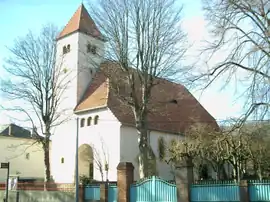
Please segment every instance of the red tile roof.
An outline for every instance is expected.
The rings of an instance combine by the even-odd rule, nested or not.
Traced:
[[[81,4],[81,5],[77,10],[64,28],[60,33],[57,38],[58,39],[62,38],[68,35],[77,31],[81,32],[88,35],[99,38],[99,37],[103,37],[102,36],[95,23],[91,17],[90,16],[83,4]]]
[[[156,79],[158,85],[154,86],[152,90],[149,106],[150,110],[148,117],[148,121],[149,129],[168,132],[171,133],[182,133],[190,126],[195,123],[206,123],[212,125],[213,127],[218,128],[218,126],[215,120],[202,106],[196,99],[183,85],[171,82],[164,79]],[[101,65],[101,70],[97,73],[85,94],[85,96],[75,109],[76,114],[83,110],[90,110],[99,107],[107,106],[122,124],[135,126],[134,116],[131,107],[123,101],[123,97],[128,97],[126,90],[125,93],[116,93],[115,88],[113,84],[118,83],[123,83],[123,80],[119,79],[123,73],[117,66],[115,63],[107,62]],[[120,92],[123,92],[122,85],[120,85]]]

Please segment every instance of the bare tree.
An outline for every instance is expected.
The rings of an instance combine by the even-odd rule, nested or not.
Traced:
[[[64,77],[66,77],[61,70],[61,60],[56,66],[56,36],[58,32],[55,26],[51,25],[45,25],[40,31],[39,35],[35,35],[31,31],[24,37],[19,38],[15,40],[13,47],[9,48],[11,55],[6,61],[6,65],[4,68],[8,74],[8,77],[2,78],[1,85],[1,90],[10,101],[16,100],[20,102],[20,106],[15,107],[7,110],[15,110],[26,115],[28,119],[31,123],[34,130],[33,138],[35,138],[38,143],[41,143],[44,153],[45,175],[45,181],[49,182],[51,177],[50,166],[50,139],[52,134],[51,131],[52,127],[59,124],[59,120],[60,114],[57,110],[61,102],[61,97],[66,85]],[[37,130],[37,125],[39,126]]]
[[[217,175],[217,179],[226,178],[227,178],[227,174],[224,169],[224,167],[226,160],[224,153],[224,139],[225,137],[221,130],[217,131],[210,127],[206,125],[200,124],[198,124],[194,126],[188,131],[188,135],[194,136],[195,138],[199,140],[197,144],[197,155],[196,157],[199,164],[197,167],[200,168],[201,164],[204,165],[210,166],[212,169]],[[191,144],[188,141],[187,144]]]
[[[246,96],[245,108],[245,112],[239,121],[242,123],[253,115],[255,119],[262,119],[270,114],[268,113],[269,105],[269,83],[270,77],[269,73],[270,61],[270,4],[269,0],[204,0],[204,9],[206,14],[206,18],[209,22],[211,30],[211,40],[204,51],[203,52],[210,55],[209,61],[218,54],[221,53],[225,55],[224,59],[214,61],[218,62],[212,66],[203,74],[199,73],[199,78],[208,78],[207,87],[220,77],[225,77],[225,87],[229,82],[234,81],[241,85],[238,91],[242,89],[241,97]]]
[[[184,137],[180,137],[177,139],[172,139],[170,143],[165,147],[162,142],[159,142],[159,154],[162,160],[173,167],[174,168],[176,164],[180,162],[182,160],[187,158],[192,159],[193,163],[197,164],[201,163],[201,158],[199,158],[199,154],[201,153],[202,144],[203,140],[202,141],[203,135],[200,133],[191,132],[191,130],[187,130]],[[192,128],[192,129],[197,130],[197,127]]]
[[[247,148],[250,158],[246,169],[248,169],[246,172],[250,175],[249,170],[252,170],[255,175],[261,180],[265,177],[269,177],[269,168],[270,164],[269,163],[270,153],[269,142],[270,144],[269,131],[269,126],[264,124],[259,124],[261,125],[252,126],[252,130],[248,130],[245,134],[247,136],[248,142]]]
[[[181,69],[179,64],[186,50],[185,43],[186,38],[180,27],[180,16],[182,9],[181,5],[177,5],[175,0],[159,0],[155,1],[149,0],[100,0],[99,3],[92,6],[91,12],[94,18],[108,42],[107,51],[105,55],[106,59],[113,60],[119,66],[122,76],[122,82],[119,82],[119,77],[117,81],[111,83],[111,87],[115,89],[121,89],[121,85],[125,84],[127,93],[122,98],[122,102],[131,107],[135,118],[135,125],[138,132],[139,156],[139,169],[141,178],[148,176],[148,155],[151,156],[151,148],[147,141],[148,127],[147,119],[150,109],[149,105],[152,87],[158,84],[157,79],[158,77],[174,79],[178,77],[178,73],[183,72],[183,68]],[[107,75],[115,75],[116,72],[111,72]]]
[[[94,146],[95,145],[92,145],[93,151],[93,159],[94,164],[99,171],[101,176],[102,181],[104,181],[104,175],[106,175],[106,180],[108,180],[109,166],[109,153],[106,148],[103,140],[101,138],[101,151],[97,150]]]

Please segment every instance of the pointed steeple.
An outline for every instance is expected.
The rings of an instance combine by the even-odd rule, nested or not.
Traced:
[[[95,23],[91,17],[83,4],[83,2],[80,7],[77,10],[64,28],[60,33],[56,40],[58,40],[70,34],[78,31],[79,32],[89,35],[93,37],[102,39],[102,36]]]

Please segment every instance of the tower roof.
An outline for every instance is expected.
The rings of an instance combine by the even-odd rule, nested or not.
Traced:
[[[60,33],[57,38],[57,40],[75,32],[78,31],[96,38],[102,38],[102,36],[95,23],[91,17],[83,4],[81,4],[81,5],[76,11],[73,15],[72,17],[64,28]]]

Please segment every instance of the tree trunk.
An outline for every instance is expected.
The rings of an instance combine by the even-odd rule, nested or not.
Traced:
[[[257,176],[258,174],[259,180],[262,180],[263,176],[262,178],[262,170],[260,165],[258,165]]]
[[[106,171],[106,181],[108,181],[108,171]]]
[[[100,173],[101,177],[101,181],[104,182],[104,177],[103,173],[104,172]]]
[[[221,180],[221,168],[220,164],[217,164],[217,180]]]
[[[223,163],[222,168],[223,180],[228,180],[229,179],[226,169],[225,170],[224,165]]]
[[[148,139],[147,135],[147,131],[138,131],[139,137],[139,170],[140,179],[147,177],[148,177],[148,144],[147,138]]]
[[[51,180],[50,177],[51,179],[50,164],[50,154],[49,145],[49,141],[46,141],[44,145],[43,144],[44,156],[45,174],[45,180],[44,189],[47,190],[48,185]]]

